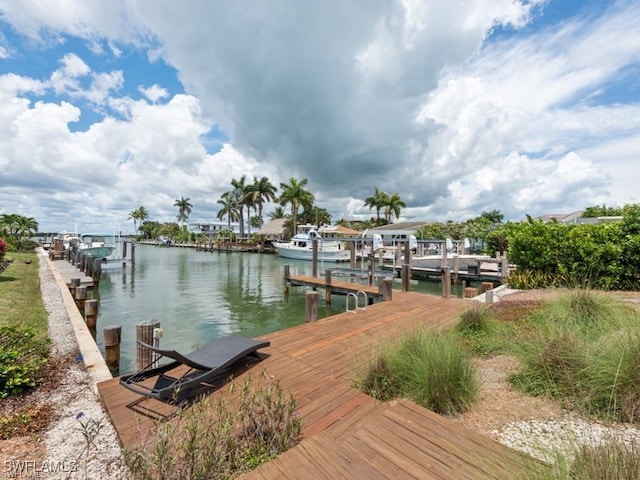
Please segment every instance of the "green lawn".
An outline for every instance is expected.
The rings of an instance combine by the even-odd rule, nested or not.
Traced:
[[[11,252],[5,256],[14,259],[13,263],[9,265],[5,271],[0,274],[0,326],[10,325],[31,329],[37,336],[43,338],[47,338],[47,314],[42,301],[39,276],[39,257],[34,253],[15,253]]]

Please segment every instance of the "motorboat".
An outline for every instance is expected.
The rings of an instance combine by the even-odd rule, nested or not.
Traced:
[[[105,259],[111,255],[115,249],[115,246],[106,244],[106,235],[83,234],[79,236],[75,234],[65,233],[61,234],[62,242],[66,250],[73,251],[71,252],[79,251],[84,254],[90,255],[95,258]]]
[[[296,234],[289,242],[273,242],[274,246],[281,257],[299,260],[313,260],[313,242],[317,239],[317,255],[318,261],[333,262],[350,261],[351,255],[349,249],[345,248],[344,242],[338,240],[323,238],[313,225],[300,225]]]

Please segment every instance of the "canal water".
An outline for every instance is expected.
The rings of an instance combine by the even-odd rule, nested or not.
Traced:
[[[135,370],[135,338],[136,324],[158,319],[165,334],[160,343],[162,347],[187,352],[214,339],[233,334],[254,337],[304,323],[306,287],[291,287],[288,297],[284,295],[284,265],[289,264],[291,275],[311,274],[312,262],[284,259],[272,254],[203,252],[190,248],[165,248],[137,244],[135,269],[116,261],[104,266],[98,292],[99,310],[97,341],[103,351],[102,329],[109,325],[122,325],[122,335],[120,373]],[[320,290],[318,312],[318,318],[345,312],[347,297],[334,295],[332,305],[326,305]],[[412,282],[411,290],[440,295],[440,283],[433,281]],[[319,265],[320,272],[336,264]]]

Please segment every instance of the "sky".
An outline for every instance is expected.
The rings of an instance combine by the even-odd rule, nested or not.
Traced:
[[[185,196],[193,206],[190,222],[215,222],[222,193],[231,190],[231,180],[267,176],[274,185],[306,177],[317,206],[328,210],[334,219],[370,219],[376,212],[363,205],[375,189],[398,194],[406,204],[399,220],[462,221],[499,209],[509,221],[550,213],[568,213],[595,205],[619,206],[640,201],[637,189],[640,172],[640,4],[637,0],[328,0],[313,2],[294,0],[183,0],[0,0],[0,213],[15,213],[36,219],[41,231],[134,232],[130,212],[143,205],[154,222],[176,221],[175,200]],[[276,207],[268,203],[265,216]]]

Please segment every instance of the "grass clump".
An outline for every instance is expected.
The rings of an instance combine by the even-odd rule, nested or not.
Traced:
[[[475,400],[479,387],[477,377],[464,348],[450,335],[431,332],[424,329],[415,332],[386,349],[372,361],[355,385],[364,392],[384,401],[401,397],[409,398],[419,404],[440,414],[455,415],[468,410]]]
[[[640,343],[640,333],[637,314],[621,302],[591,290],[571,291],[533,314],[526,322],[530,323],[527,336],[518,338],[510,347],[512,353],[518,357],[523,365],[523,369],[511,377],[512,384],[531,395],[550,395],[572,408],[612,421],[637,421],[640,410]]]
[[[573,480],[590,480],[594,479],[607,480],[637,480],[640,476],[640,452],[637,443],[628,443],[616,439],[612,439],[595,446],[584,445],[579,448],[573,461],[570,465],[567,477]]]
[[[475,355],[485,356],[498,354],[502,352],[503,348],[500,331],[502,328],[502,324],[494,319],[489,308],[482,304],[474,303],[474,305],[467,309],[462,315],[459,323],[453,328],[453,332],[465,346],[469,348]]]
[[[260,386],[251,377],[241,384],[231,384],[231,395],[211,400],[203,399],[182,410],[171,420],[157,426],[154,443],[126,453],[128,464],[136,479],[229,479],[257,467],[297,444],[301,438],[302,422],[296,411],[297,403],[294,397],[285,395],[278,382],[268,381],[264,375]]]

